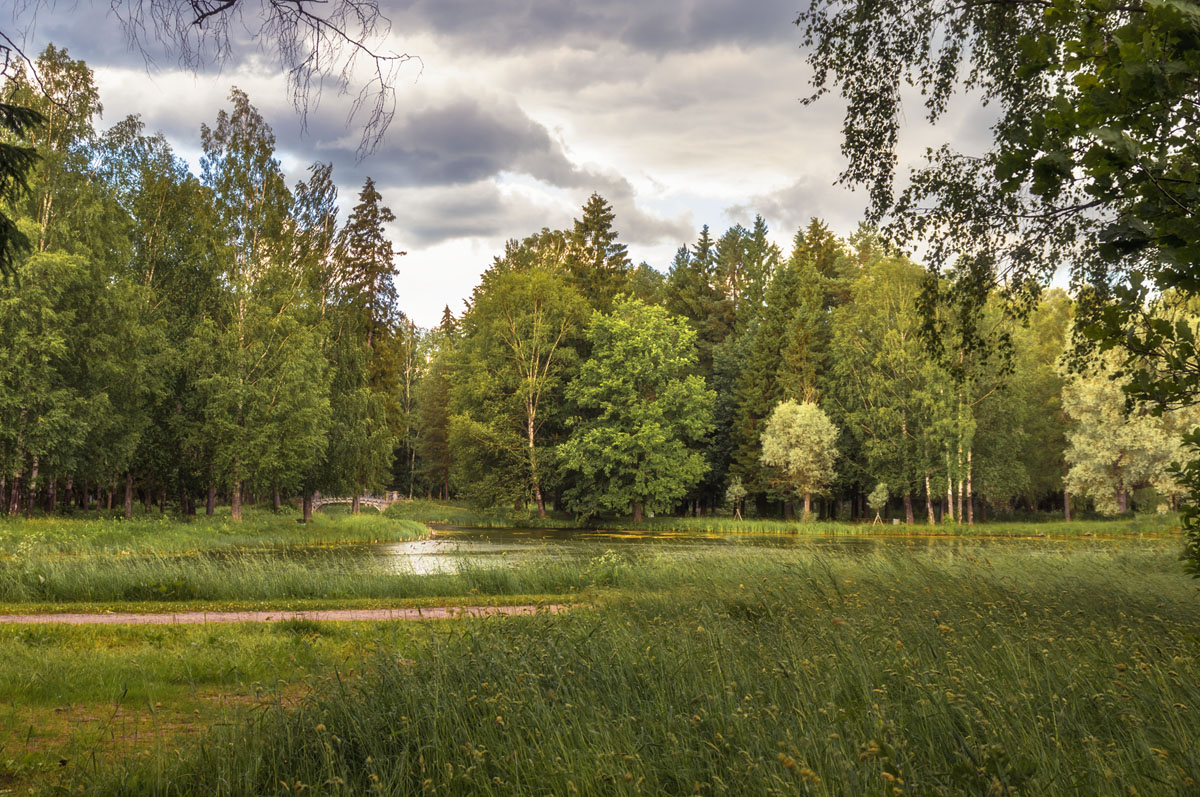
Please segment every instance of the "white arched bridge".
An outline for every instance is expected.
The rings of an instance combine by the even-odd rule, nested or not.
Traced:
[[[371,506],[382,512],[396,502],[404,499],[398,491],[389,491],[382,496],[366,495],[358,496],[359,506]],[[324,496],[317,494],[312,498],[312,511],[318,511],[324,506],[336,504],[353,504],[355,498],[351,496],[342,497]]]

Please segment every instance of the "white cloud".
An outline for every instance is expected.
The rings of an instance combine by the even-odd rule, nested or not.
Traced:
[[[95,68],[109,124],[129,113],[140,113],[151,129],[162,129],[182,156],[197,164],[200,123],[212,123],[234,83],[246,91],[276,132],[282,162],[294,182],[314,160],[333,161],[344,208],[350,208],[365,176],[372,175],[398,219],[392,231],[396,246],[410,253],[399,261],[401,307],[423,325],[436,323],[445,304],[456,310],[507,238],[520,238],[545,226],[567,227],[593,189],[614,204],[618,231],[634,259],[665,270],[677,245],[694,241],[700,225],[708,223],[718,235],[727,223],[749,223],[756,213],[764,214],[781,246],[812,216],[822,216],[840,233],[854,230],[867,197],[833,184],[844,165],[840,150],[842,104],[832,97],[804,107],[808,73],[791,20],[797,10],[781,0],[748,3],[731,0],[687,0],[671,5],[621,0],[570,5],[548,0],[498,0],[487,5],[456,0],[392,0],[383,4],[393,23],[389,47],[422,56],[400,74],[396,120],[374,157],[357,162],[358,132],[345,121],[351,100],[328,92],[310,112],[308,130],[303,133],[281,75],[252,50],[217,74],[191,75],[160,59],[161,70],[148,75],[141,57],[113,44],[120,34],[98,5],[74,16],[58,13],[36,35],[50,34]],[[968,96],[937,131],[918,121],[902,137],[901,167],[919,157],[925,146],[952,138],[970,148],[985,145],[990,114]],[[910,99],[910,117],[922,118],[916,98]]]

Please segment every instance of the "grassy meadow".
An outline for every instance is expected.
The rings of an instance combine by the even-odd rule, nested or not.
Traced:
[[[537,557],[421,576],[371,567],[337,549],[424,534],[423,525],[386,515],[329,515],[308,526],[257,514],[239,527],[219,518],[184,525],[157,519],[1,522],[0,599],[4,611],[45,611],[53,607],[157,611],[196,606],[311,608],[562,600],[577,604],[567,614],[411,623],[285,623],[270,625],[134,627],[0,626],[0,792],[61,791],[95,794],[611,794],[1174,794],[1194,790],[1200,771],[1200,585],[1183,574],[1177,558],[1182,543],[1155,517],[1031,539],[814,544],[780,548],[732,544],[684,550],[632,545],[561,558]],[[280,557],[267,550],[283,541],[313,553]]]
[[[425,624],[313,623],[298,621],[272,625],[198,626],[104,626],[0,625],[0,794],[53,790],[66,775],[74,776],[119,759],[129,761],[186,745],[213,729],[250,721],[289,706],[338,677],[355,677],[357,667],[383,649],[400,653],[422,642],[428,631]]]
[[[351,675],[182,744],[142,757],[69,768],[64,782],[93,794],[446,793],[452,794],[751,793],[876,794],[1172,794],[1192,790],[1200,773],[1200,591],[1179,571],[1175,547],[1165,542],[1126,548],[984,548],[971,552],[855,555],[809,550],[754,550],[683,557],[600,555],[589,564],[594,603],[565,614],[442,623],[403,643],[358,648]]]
[[[217,549],[230,550],[288,545],[307,546],[394,541],[420,538],[429,532],[424,524],[381,515],[372,509],[354,517],[340,507],[329,507],[315,514],[312,523],[300,523],[294,511],[275,512],[246,508],[242,522],[231,521],[227,507],[220,507],[213,517],[200,516],[187,521],[156,512],[137,514],[131,520],[109,513],[80,512],[70,516],[36,516],[32,518],[10,518],[0,515],[0,551],[4,556],[59,553],[73,555],[114,554],[186,554]]]

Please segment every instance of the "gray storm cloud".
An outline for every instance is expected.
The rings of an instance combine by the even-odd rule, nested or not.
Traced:
[[[390,0],[383,5],[400,37],[412,25],[440,36],[454,37],[484,51],[507,52],[517,48],[536,49],[565,46],[600,51],[616,41],[635,50],[657,53],[698,51],[721,45],[747,45],[786,40],[796,34],[789,24],[799,11],[795,0],[685,0],[671,3],[634,0],[577,3],[558,0],[498,0],[482,3],[471,0]]]

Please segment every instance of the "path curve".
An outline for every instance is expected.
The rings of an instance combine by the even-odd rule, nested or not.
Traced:
[[[376,621],[445,619],[449,618],[530,615],[543,612],[559,613],[571,607],[566,604],[525,605],[500,606],[452,606],[413,608],[350,610],[246,611],[238,612],[186,612],[150,614],[120,613],[101,614],[91,613],[35,614],[0,615],[0,624],[38,624],[55,623],[75,625],[92,624],[148,624],[153,625],[264,622],[277,622],[289,620],[334,621]]]

